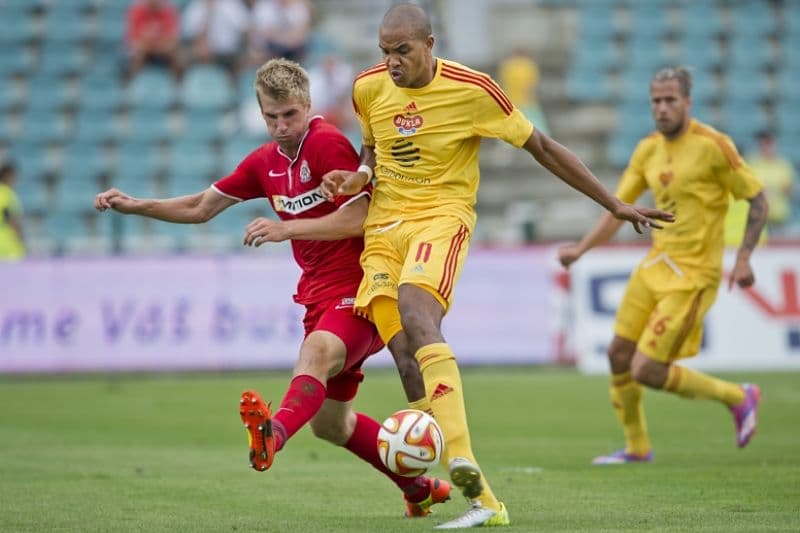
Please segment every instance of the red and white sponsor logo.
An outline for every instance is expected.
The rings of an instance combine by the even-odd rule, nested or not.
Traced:
[[[420,115],[405,116],[401,114],[396,114],[393,120],[394,125],[399,129],[406,131],[410,131],[415,130],[423,125],[424,121],[423,117]]]

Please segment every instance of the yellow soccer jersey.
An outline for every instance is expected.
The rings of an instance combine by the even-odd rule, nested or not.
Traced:
[[[5,259],[17,259],[23,257],[25,249],[16,232],[7,219],[11,216],[21,216],[22,210],[17,196],[13,189],[4,183],[0,183],[0,260]]]
[[[434,79],[423,88],[401,88],[394,85],[384,64],[377,65],[361,73],[355,80],[353,91],[353,103],[361,125],[363,144],[376,147],[376,185],[365,225],[392,223],[398,220],[411,220],[447,214],[459,217],[472,231],[475,221],[474,207],[479,181],[478,155],[481,137],[497,137],[518,147],[523,145],[533,131],[533,124],[515,108],[501,89],[488,75],[469,69],[457,63],[437,58]]]
[[[758,194],[763,187],[738,153],[730,138],[711,127],[692,119],[687,131],[675,140],[668,140],[661,134],[656,132],[643,139],[636,148],[618,186],[617,195],[623,201],[633,203],[647,187],[652,191],[656,207],[675,214],[675,223],[664,224],[664,229],[653,231],[653,246],[645,262],[663,253],[682,270],[687,270],[700,281],[718,283],[721,276],[722,254],[724,246],[723,229],[730,195],[737,199],[749,199]]]

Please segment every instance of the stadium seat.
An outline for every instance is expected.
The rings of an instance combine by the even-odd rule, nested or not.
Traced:
[[[166,109],[176,102],[177,88],[171,76],[167,70],[155,67],[150,67],[142,70],[133,78],[127,88],[126,99],[129,104],[137,108]]]
[[[214,181],[219,178],[216,159],[209,143],[186,140],[181,140],[180,142],[173,144],[166,169],[166,176],[171,194],[185,194],[194,193],[207,187]]]
[[[78,2],[67,2],[63,1],[50,5],[44,18],[44,28],[43,37],[47,43],[73,44],[85,41],[89,38],[92,26],[88,24],[87,18],[81,9]]]
[[[157,142],[167,140],[173,136],[173,130],[170,124],[170,118],[167,112],[163,110],[145,107],[143,108],[133,108],[127,118],[124,137],[130,141],[139,142]]]
[[[189,68],[185,75],[181,89],[181,99],[183,104],[189,108],[220,110],[232,106],[234,97],[233,90],[228,74],[220,67],[209,65],[197,65]]]
[[[30,110],[53,111],[60,110],[74,103],[75,99],[74,95],[69,89],[67,85],[59,78],[45,74],[40,74],[34,77],[28,78],[27,85],[25,91],[28,102],[27,108]]]
[[[22,123],[22,127],[18,138],[23,142],[42,143],[52,143],[63,142],[69,133],[65,116],[45,110],[29,109],[23,114]]]
[[[646,34],[651,39],[656,40],[664,36],[669,33],[668,18],[662,5],[656,2],[647,1],[632,3],[630,11],[632,28],[635,35],[641,35]]]
[[[121,129],[118,121],[113,112],[108,111],[101,109],[83,108],[76,114],[75,131],[75,136],[77,140],[87,143],[93,143],[112,142],[118,140],[121,136]]]
[[[156,195],[156,178],[161,169],[160,154],[157,146],[150,143],[128,142],[118,146],[116,159],[112,167],[111,181],[113,185],[135,196],[144,197],[152,197]]]
[[[29,73],[33,70],[35,62],[34,57],[28,49],[22,48],[15,45],[5,45],[0,43],[0,47],[10,46],[14,46],[16,52],[12,53],[4,53],[0,54],[0,77],[6,77],[18,75],[25,75]]]
[[[776,34],[778,29],[777,22],[773,15],[773,11],[770,6],[755,2],[732,4],[732,18],[734,30],[737,37],[745,36],[755,38],[764,38]]]
[[[703,71],[714,69],[722,63],[723,59],[720,47],[717,39],[710,34],[685,34],[679,41],[679,54],[677,59],[678,63]]]
[[[261,145],[269,141],[266,139],[259,139],[248,136],[236,136],[228,139],[223,146],[222,165],[220,171],[223,175],[232,172],[245,157]]]
[[[5,51],[9,47],[17,47],[22,44],[30,42],[38,36],[32,18],[27,11],[17,10],[13,8],[6,7],[4,12],[0,18],[0,45]]]
[[[567,93],[570,98],[576,101],[591,102],[599,102],[610,101],[613,97],[609,82],[605,73],[598,70],[580,69],[582,70],[570,69],[566,82]]]
[[[88,76],[83,76],[79,96],[82,110],[87,110],[111,112],[116,110],[123,104],[124,98],[124,94],[121,84],[115,75],[107,75],[102,77]]]
[[[714,38],[724,33],[725,29],[719,10],[714,2],[698,1],[690,1],[681,6],[681,22],[680,27],[684,36],[706,36]]]
[[[768,38],[764,36],[746,36],[737,34],[729,44],[729,62],[731,68],[738,68],[761,69],[772,65],[775,60],[773,49]]]
[[[221,139],[231,132],[234,126],[233,119],[227,116],[223,113],[213,108],[185,108],[181,116],[179,133],[180,137],[194,141],[205,142]]]
[[[591,70],[604,72],[610,69],[618,66],[621,61],[617,49],[614,45],[611,40],[603,39],[588,38],[581,36],[573,46],[571,70],[583,70],[587,69]]]
[[[85,64],[87,59],[80,47],[73,45],[66,45],[62,43],[52,42],[48,42],[43,46],[37,72],[42,75],[59,76],[78,73]]]
[[[9,110],[19,107],[23,102],[23,92],[11,83],[7,81],[0,84],[0,112],[4,113]]]

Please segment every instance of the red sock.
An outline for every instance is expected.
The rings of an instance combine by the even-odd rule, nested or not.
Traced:
[[[280,450],[286,442],[290,438],[314,416],[320,409],[326,397],[326,388],[320,381],[309,375],[299,375],[293,378],[279,408],[272,419],[273,431],[276,441],[276,450]]]
[[[400,476],[387,469],[380,460],[377,449],[377,440],[380,424],[372,418],[360,413],[356,413],[357,421],[353,434],[345,445],[346,448],[388,477],[403,491],[409,501],[418,502],[426,498],[430,490],[428,478],[421,476],[416,478]]]

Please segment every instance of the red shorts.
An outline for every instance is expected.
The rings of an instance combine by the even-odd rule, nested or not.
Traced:
[[[305,335],[308,336],[312,331],[323,330],[334,334],[344,342],[347,353],[343,369],[336,375],[328,379],[326,386],[327,390],[326,398],[342,402],[351,401],[356,395],[359,385],[365,377],[360,368],[366,358],[380,351],[384,345],[374,325],[369,321],[354,314],[353,309],[354,298],[339,298],[325,302],[306,306],[306,314],[304,318]]]

